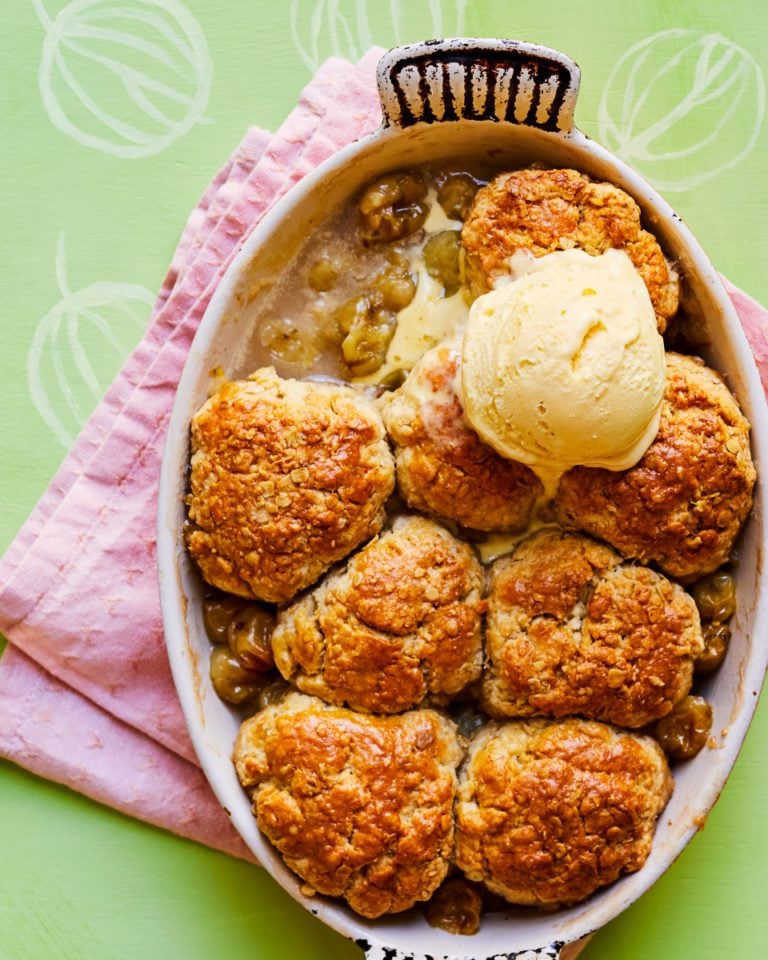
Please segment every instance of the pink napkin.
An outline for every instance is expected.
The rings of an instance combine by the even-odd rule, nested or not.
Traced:
[[[254,225],[288,188],[338,148],[376,128],[380,118],[373,73],[380,51],[372,50],[357,66],[338,60],[328,60],[305,90],[298,105],[274,136],[253,128],[206,191],[185,228],[145,336],[94,413],[45,494],[0,562],[0,628],[11,641],[0,663],[0,756],[139,818],[239,856],[250,857],[213,796],[196,762],[175,693],[163,644],[154,559],[156,486],[165,430],[176,387],[193,334],[222,272]],[[764,384],[768,388],[768,312],[740,291],[728,286],[755,354]]]

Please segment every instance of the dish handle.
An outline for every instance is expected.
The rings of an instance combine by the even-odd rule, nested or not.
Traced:
[[[460,120],[490,120],[524,125],[566,135],[573,128],[573,117],[580,81],[580,70],[577,64],[564,54],[542,46],[506,39],[459,38],[427,41],[395,48],[382,55],[377,68],[377,83],[382,106],[384,127],[407,127],[419,123],[450,122]]]
[[[561,943],[555,943],[546,947],[509,953],[494,954],[486,960],[565,960],[561,950],[568,945]],[[365,960],[436,960],[436,958],[423,956],[411,953],[404,953],[396,949],[379,945],[370,944],[366,941],[357,941],[363,948]],[[452,960],[452,958],[444,957],[443,960]],[[455,960],[462,960],[458,956]],[[469,960],[466,956],[463,960]]]

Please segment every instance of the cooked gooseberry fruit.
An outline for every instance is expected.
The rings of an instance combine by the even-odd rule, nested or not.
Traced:
[[[712,707],[703,697],[689,695],[676,705],[671,712],[657,722],[655,729],[655,736],[665,753],[671,758],[677,760],[686,760],[695,756],[705,745],[708,739],[712,722]]]
[[[423,255],[426,268],[430,276],[442,284],[446,296],[451,296],[458,290],[461,282],[459,261],[460,247],[460,231],[449,230],[433,234],[424,246]]]
[[[202,606],[203,623],[206,634],[212,644],[226,643],[230,623],[242,608],[246,605],[247,601],[234,596],[218,593],[211,593],[205,596]]]
[[[412,235],[423,226],[428,214],[428,206],[425,201],[427,189],[423,176],[413,171],[399,171],[379,178],[365,189],[359,201],[359,212],[361,224],[360,236],[365,245],[394,241]]]
[[[339,331],[345,336],[350,332],[353,327],[365,321],[371,311],[371,302],[369,298],[365,296],[359,296],[348,300],[341,305],[335,312],[335,316]]]
[[[393,391],[397,389],[404,383],[407,376],[407,371],[399,368],[389,371],[378,383],[378,387],[384,390]]]
[[[264,672],[253,671],[243,666],[228,646],[218,645],[211,650],[210,667],[210,676],[214,690],[220,698],[229,703],[238,705],[254,699],[264,684]]]
[[[716,571],[695,582],[690,589],[702,620],[725,622],[735,613],[736,605],[735,583],[731,573],[724,571]]]
[[[342,342],[342,352],[345,362],[355,376],[365,376],[375,372],[383,365],[389,344],[394,334],[395,318],[378,310],[368,321],[352,329]]]
[[[247,604],[230,621],[227,633],[227,641],[230,648],[242,665],[250,670],[265,671],[270,670],[274,665],[271,643],[271,639],[276,620],[275,614],[270,610],[258,604]]]
[[[287,693],[292,689],[290,684],[282,678],[277,678],[265,684],[258,693],[256,700],[256,705],[259,710],[263,709],[271,704],[278,703],[283,700]]]
[[[479,929],[480,919],[483,909],[483,900],[476,886],[464,878],[456,877],[445,881],[433,895],[425,909],[425,916],[430,925],[447,931],[453,934],[473,935]]]
[[[451,172],[439,178],[437,185],[437,198],[446,215],[452,219],[464,220],[480,185],[470,174],[462,172]]]
[[[292,318],[279,316],[266,319],[260,325],[258,334],[261,344],[268,349],[275,358],[287,363],[308,367],[317,359],[319,352],[318,346],[311,334],[301,330]]]
[[[334,261],[331,257],[323,256],[313,263],[308,272],[308,283],[311,289],[317,292],[325,292],[333,288],[339,278],[340,270],[339,264]]]
[[[373,292],[375,301],[387,310],[398,312],[408,306],[413,299],[416,291],[416,283],[412,275],[406,270],[391,267],[373,280]]]
[[[704,651],[695,659],[694,668],[697,674],[709,674],[719,667],[725,656],[730,641],[731,631],[727,624],[711,621],[703,625],[702,631],[704,642]]]
[[[346,302],[335,314],[341,332],[345,334],[341,344],[343,359],[354,376],[365,376],[378,370],[384,362],[389,344],[395,332],[396,318],[393,313],[375,305],[371,298],[363,296]]]

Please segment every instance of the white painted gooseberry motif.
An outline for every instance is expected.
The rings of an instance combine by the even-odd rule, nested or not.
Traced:
[[[639,170],[661,190],[682,191],[695,187],[738,163],[751,151],[759,136],[765,112],[765,84],[763,72],[751,53],[721,34],[710,34],[688,29],[676,28],[655,33],[630,47],[618,60],[605,85],[599,106],[598,124],[601,143]]]
[[[61,445],[68,448],[138,340],[145,328],[155,296],[141,285],[124,282],[99,281],[77,291],[71,291],[67,277],[64,253],[64,234],[60,234],[57,248],[56,273],[62,299],[38,324],[27,357],[28,388],[34,405]]]
[[[48,14],[41,0],[32,0],[39,19],[46,30],[39,71],[39,86],[45,109],[53,125],[82,145],[122,158],[139,158],[160,152],[202,119],[208,103],[213,71],[206,40],[199,23],[179,0],[73,0],[54,17]]]

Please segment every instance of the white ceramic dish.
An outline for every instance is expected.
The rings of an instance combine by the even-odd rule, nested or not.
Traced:
[[[638,200],[648,225],[680,267],[700,305],[711,340],[707,360],[726,377],[753,426],[753,449],[759,473],[768,469],[768,411],[753,359],[736,314],[712,265],[670,206],[636,173],[572,126],[580,71],[566,56],[544,48],[503,40],[449,40],[403,47],[382,57],[378,77],[385,119],[381,130],[339,152],[300,183],[255,229],[220,283],[197,333],[182,377],[170,425],[161,478],[158,532],[158,555],[162,606],[169,657],[190,733],[206,776],[241,836],[268,871],[292,895],[330,926],[361,943],[367,957],[502,958],[564,957],[563,949],[597,930],[636,899],[666,870],[704,821],[734,763],[754,711],[768,660],[768,598],[763,570],[766,504],[765,484],[758,483],[754,510],[739,545],[737,579],[738,608],[728,657],[702,690],[714,708],[714,746],[676,769],[676,790],[658,825],[652,853],[644,867],[574,907],[547,914],[515,909],[484,916],[480,932],[471,938],[454,936],[428,926],[418,911],[368,922],[337,902],[301,896],[298,881],[259,832],[230,759],[239,719],[216,697],[207,679],[210,646],[201,621],[201,584],[183,549],[184,492],[190,418],[208,394],[211,368],[221,366],[229,378],[247,374],[253,366],[252,331],[261,298],[288,255],[297,250],[302,239],[363,184],[384,171],[424,161],[493,160],[510,169],[537,161],[554,166],[570,166],[620,186]]]

